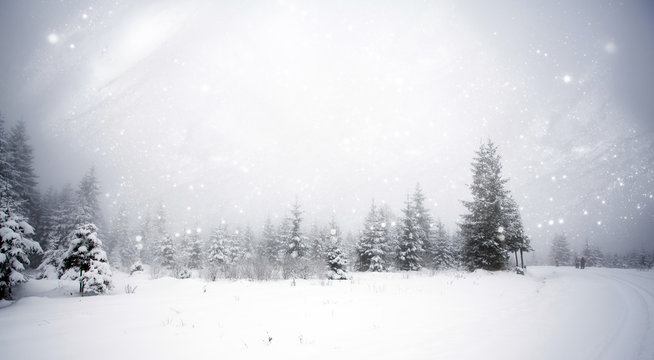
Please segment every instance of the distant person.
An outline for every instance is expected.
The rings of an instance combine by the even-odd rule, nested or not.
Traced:
[[[575,257],[575,268],[578,269],[580,268],[580,262],[578,257]]]
[[[553,259],[555,260],[555,266],[558,267],[559,265],[559,259],[557,258]]]
[[[586,261],[584,257],[581,257],[580,264],[581,269],[584,269],[585,267],[585,265]]]

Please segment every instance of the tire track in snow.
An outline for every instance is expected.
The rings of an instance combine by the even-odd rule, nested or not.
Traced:
[[[634,281],[631,277],[627,279],[614,272],[602,272],[594,274],[604,279],[613,282],[615,289],[620,295],[624,303],[620,319],[620,326],[614,330],[611,336],[598,353],[596,358],[609,359],[623,358],[636,359],[654,359],[654,345],[650,339],[654,339],[654,330],[652,324],[654,317],[654,293],[640,283]],[[644,276],[638,276],[645,282],[652,279]],[[624,347],[630,344],[634,346]]]

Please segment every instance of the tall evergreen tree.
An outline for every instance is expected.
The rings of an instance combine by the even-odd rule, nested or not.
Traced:
[[[431,253],[433,257],[431,261],[436,270],[450,269],[456,267],[455,255],[454,255],[451,242],[443,224],[440,220],[437,220],[431,232],[432,236],[432,249]]]
[[[254,240],[254,236],[251,228],[248,224],[244,230],[239,230],[239,258],[242,260],[248,260],[252,258],[254,254],[254,247],[255,249]]]
[[[229,243],[226,226],[224,224],[212,231],[209,240],[209,247],[207,255],[207,263],[210,277],[212,281],[215,280],[219,272],[226,273],[226,268],[231,257],[228,253]]]
[[[348,280],[348,275],[346,269],[347,261],[341,249],[341,238],[340,230],[333,218],[329,226],[329,237],[327,241],[325,254],[328,270],[327,276],[331,280]]]
[[[64,256],[62,263],[64,271],[70,271],[79,273],[78,279],[80,284],[80,293],[84,293],[87,289],[95,293],[104,293],[113,288],[111,268],[107,262],[106,254],[102,247],[102,242],[97,236],[97,227],[93,224],[89,223],[80,226],[76,229],[70,242],[70,246]]]
[[[76,218],[77,208],[75,192],[69,183],[56,195],[56,205],[53,211],[48,214],[48,221],[49,225],[44,229],[47,240],[47,248],[42,261],[38,269],[40,272],[40,277],[59,277],[63,274],[59,271],[62,270],[61,263],[64,254],[68,248],[69,235],[76,229]]]
[[[16,284],[27,281],[24,274],[25,266],[30,264],[28,256],[33,253],[42,253],[41,248],[37,242],[31,239],[34,233],[32,227],[27,223],[26,219],[19,215],[14,209],[13,200],[6,189],[0,189],[0,300],[11,296],[11,290]]]
[[[503,232],[508,228],[506,211],[503,207],[509,192],[504,188],[507,180],[502,178],[500,156],[497,152],[497,147],[489,140],[488,143],[481,145],[472,163],[473,183],[469,186],[472,193],[472,201],[462,201],[469,213],[463,215],[461,226],[461,234],[465,242],[463,249],[464,260],[467,266],[471,270],[479,268],[489,270],[499,270],[506,267],[508,258],[508,250],[504,241],[506,236]]]
[[[129,213],[125,204],[121,202],[118,205],[116,212],[111,220],[111,229],[107,241],[105,242],[107,251],[110,255],[111,258],[116,254],[120,256],[123,252],[123,246],[126,246],[126,240],[129,236]],[[123,261],[119,259],[111,259],[112,263],[116,260]],[[117,248],[118,252],[113,250]],[[128,264],[130,267],[132,264]]]
[[[426,199],[422,192],[420,184],[416,184],[416,188],[412,197],[414,215],[416,224],[419,230],[417,234],[422,245],[423,251],[422,256],[423,254],[422,265],[428,265],[432,263],[433,255],[433,247],[431,241],[432,239],[430,235],[432,230],[433,221],[428,209],[426,209],[424,203]]]
[[[96,224],[96,231],[102,224],[102,219],[100,210],[99,199],[100,188],[98,180],[95,173],[95,169],[93,166],[84,176],[80,182],[77,192],[78,209],[77,210],[76,219],[77,225],[91,223]]]
[[[518,206],[513,197],[508,194],[503,200],[502,211],[503,209],[504,218],[503,222],[506,226],[502,230],[505,238],[504,241],[507,251],[514,253],[515,262],[515,266],[518,267],[518,253],[520,253],[521,265],[524,269],[523,252],[528,252],[532,250],[529,237],[525,234]]]
[[[262,239],[262,255],[271,263],[277,265],[281,265],[284,256],[279,256],[285,251],[283,244],[280,240],[281,240],[281,236],[279,236],[277,231],[271,222],[270,218],[268,217],[265,223],[263,228]]]
[[[170,267],[168,262],[165,258],[164,249],[164,244],[166,237],[170,237],[170,248],[172,252],[172,239],[168,234],[166,228],[166,219],[167,219],[165,207],[163,204],[159,204],[158,208],[155,215],[151,220],[147,230],[149,234],[150,240],[147,245],[151,263],[154,265],[160,265],[166,267]]]
[[[603,266],[604,256],[600,250],[598,246],[591,245],[590,241],[586,241],[584,249],[582,255],[585,259],[587,267],[599,267]]]
[[[51,238],[55,231],[58,224],[55,216],[58,206],[58,193],[51,187],[40,197],[38,207],[38,222],[37,226],[39,237],[35,238],[42,248],[47,250],[51,241]]]
[[[285,251],[285,255],[282,269],[284,278],[294,277],[306,278],[309,274],[308,265],[306,257],[307,253],[307,240],[303,233],[301,228],[302,218],[302,212],[297,198],[291,209],[291,215],[288,219],[288,232],[284,235]]]
[[[189,268],[194,269],[199,269],[202,267],[203,247],[203,243],[200,234],[199,227],[190,232],[188,240],[189,240],[188,255],[188,260],[187,264]]]
[[[555,235],[552,241],[550,253],[550,258],[551,264],[556,265],[571,265],[571,251],[566,237],[564,233],[560,233]]]
[[[120,263],[123,269],[124,270],[128,270],[135,264],[140,261],[138,244],[136,240],[136,236],[126,235],[128,236],[123,237],[121,241],[118,246],[118,254],[120,258]]]
[[[309,251],[309,256],[312,260],[320,262],[324,261],[326,253],[327,247],[327,237],[322,229],[321,229],[315,224],[313,224],[309,235],[309,244],[310,242]]]
[[[21,121],[16,124],[12,129],[6,141],[8,166],[6,170],[8,174],[8,180],[10,184],[10,193],[15,203],[16,211],[30,219],[35,217],[37,197],[36,185],[37,185],[36,177],[33,167],[33,151],[29,141],[26,128],[25,123]]]
[[[298,201],[296,200],[291,210],[291,216],[289,219],[290,223],[290,227],[289,231],[286,235],[286,254],[292,259],[305,257],[307,251],[306,238],[303,234],[301,228],[302,216],[302,212]]]
[[[388,244],[388,225],[382,212],[379,211],[373,201],[369,212],[364,222],[364,228],[361,232],[359,240],[356,245],[358,258],[357,265],[359,271],[370,271],[379,272],[388,270],[389,251]]]
[[[161,265],[171,270],[175,267],[175,257],[174,244],[173,237],[166,233],[163,237],[161,244]]]
[[[422,240],[425,238],[422,228],[419,226],[415,210],[413,204],[407,195],[406,207],[403,210],[403,216],[401,220],[401,235],[399,242],[398,262],[401,270],[417,271],[421,269],[424,252]]]
[[[5,129],[5,122],[4,118],[0,112],[0,189],[4,189],[9,194],[11,194],[12,189],[9,188],[10,184],[10,178],[12,175],[12,171],[9,158],[8,141],[8,136]]]
[[[155,235],[155,229],[153,217],[151,215],[148,211],[145,215],[141,216],[141,221],[139,234],[141,237],[141,242],[142,249],[140,253],[140,257],[143,262],[147,264],[153,264],[154,260],[155,254],[159,245]]]

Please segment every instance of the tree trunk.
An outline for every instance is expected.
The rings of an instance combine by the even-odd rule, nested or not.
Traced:
[[[83,293],[84,289],[84,285],[82,277],[83,273],[83,272],[80,268],[80,293]]]
[[[521,267],[524,269],[525,268],[524,263],[523,255],[523,251],[524,250],[520,249],[520,255],[521,263]]]
[[[518,263],[517,250],[514,250],[515,264],[516,267],[518,267]]]

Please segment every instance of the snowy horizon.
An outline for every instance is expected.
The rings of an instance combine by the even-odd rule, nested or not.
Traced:
[[[653,156],[654,74],[649,70],[654,59],[652,4],[648,2],[579,1],[572,4],[529,4],[513,1],[490,5],[481,2],[367,3],[289,1],[234,3],[205,1],[183,2],[1,2],[0,6],[0,110],[9,126],[25,120],[35,153],[35,166],[40,190],[76,183],[93,164],[101,181],[105,218],[109,219],[122,201],[132,209],[134,227],[138,217],[165,203],[175,229],[218,226],[222,219],[259,231],[268,215],[275,223],[287,215],[287,205],[298,198],[305,213],[305,226],[327,224],[333,215],[343,230],[359,231],[372,200],[389,206],[398,216],[408,193],[421,183],[432,217],[441,218],[451,234],[457,230],[456,220],[465,212],[460,200],[470,200],[470,163],[481,142],[491,138],[499,147],[507,186],[520,206],[526,232],[544,260],[554,234],[565,231],[574,250],[590,240],[608,254],[654,248]]]

